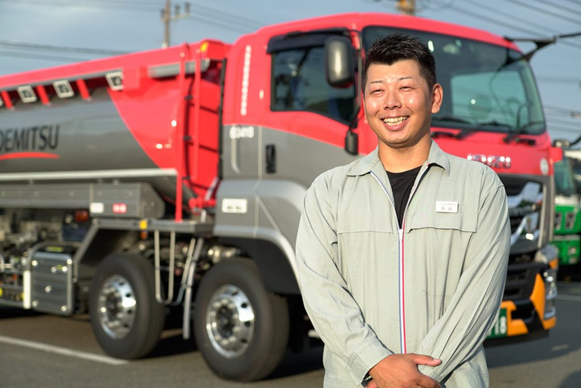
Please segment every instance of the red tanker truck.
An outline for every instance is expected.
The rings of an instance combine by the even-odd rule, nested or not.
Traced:
[[[104,351],[115,358],[133,359],[147,355],[158,342],[168,310],[182,314],[184,339],[193,336],[210,369],[223,378],[242,381],[260,379],[274,370],[288,348],[303,350],[314,333],[303,308],[295,276],[294,245],[304,193],[316,176],[327,169],[347,163],[373,150],[377,141],[364,118],[361,102],[361,72],[365,51],[378,38],[397,31],[414,34],[426,44],[437,59],[437,76],[445,91],[442,109],[432,120],[432,136],[446,152],[488,164],[500,175],[508,193],[512,231],[510,262],[505,293],[497,324],[489,335],[491,339],[544,334],[557,323],[554,306],[557,253],[551,246],[553,218],[553,163],[558,156],[551,147],[538,92],[528,60],[511,41],[480,30],[413,17],[384,14],[344,14],[265,27],[230,44],[213,40],[0,77],[0,304],[67,316],[89,311],[94,334]]]

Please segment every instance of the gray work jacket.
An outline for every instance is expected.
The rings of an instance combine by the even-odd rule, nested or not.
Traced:
[[[404,216],[403,226],[398,225],[391,188],[386,172],[378,156],[378,150],[348,165],[329,170],[318,177],[306,194],[296,245],[298,278],[305,306],[316,330],[324,342],[325,388],[352,388],[365,385],[368,371],[382,359],[394,353],[419,353],[442,359],[442,365],[435,367],[419,366],[419,370],[449,388],[489,387],[489,380],[484,351],[482,344],[495,321],[504,290],[510,245],[510,228],[505,190],[498,176],[487,165],[446,154],[433,141],[428,157],[416,178]]]

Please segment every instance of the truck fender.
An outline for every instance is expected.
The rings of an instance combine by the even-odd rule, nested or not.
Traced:
[[[102,229],[95,223],[90,228],[81,246],[75,254],[74,261],[77,265],[75,266],[77,271],[75,275],[81,284],[85,283],[89,284],[96,268],[101,261],[111,254],[121,252],[132,246],[137,242],[139,237],[137,231],[120,230]]]
[[[298,295],[300,292],[297,280],[293,269],[290,262],[294,257],[288,258],[280,247],[271,241],[260,239],[241,238],[229,237],[223,237],[218,240],[222,245],[238,247],[245,252],[255,261],[266,289],[269,291],[280,294]]]

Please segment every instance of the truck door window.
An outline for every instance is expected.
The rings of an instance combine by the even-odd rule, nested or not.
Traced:
[[[353,86],[346,88],[333,88],[326,82],[324,63],[324,46],[313,46],[311,47],[299,48],[272,53],[273,89],[271,105],[271,111],[308,111],[318,113],[339,121],[348,122],[354,113],[355,88]]]

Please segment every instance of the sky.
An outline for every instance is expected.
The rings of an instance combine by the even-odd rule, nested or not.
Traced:
[[[0,75],[39,69],[130,52],[160,48],[165,38],[161,16],[166,0],[0,0]],[[171,22],[171,45],[211,38],[231,43],[241,36],[267,25],[313,17],[348,12],[373,12],[398,13],[395,0],[218,0],[209,1],[190,0],[190,16],[177,18]],[[486,30],[498,35],[519,38],[549,38],[557,35],[581,32],[581,0],[416,0],[416,15],[423,17]],[[575,139],[581,135],[581,36],[561,40],[535,54],[531,62],[539,87],[551,136],[557,138]],[[180,7],[182,16],[186,1],[172,0],[172,16],[176,5]],[[519,42],[519,47],[525,52],[535,47],[531,43]]]

